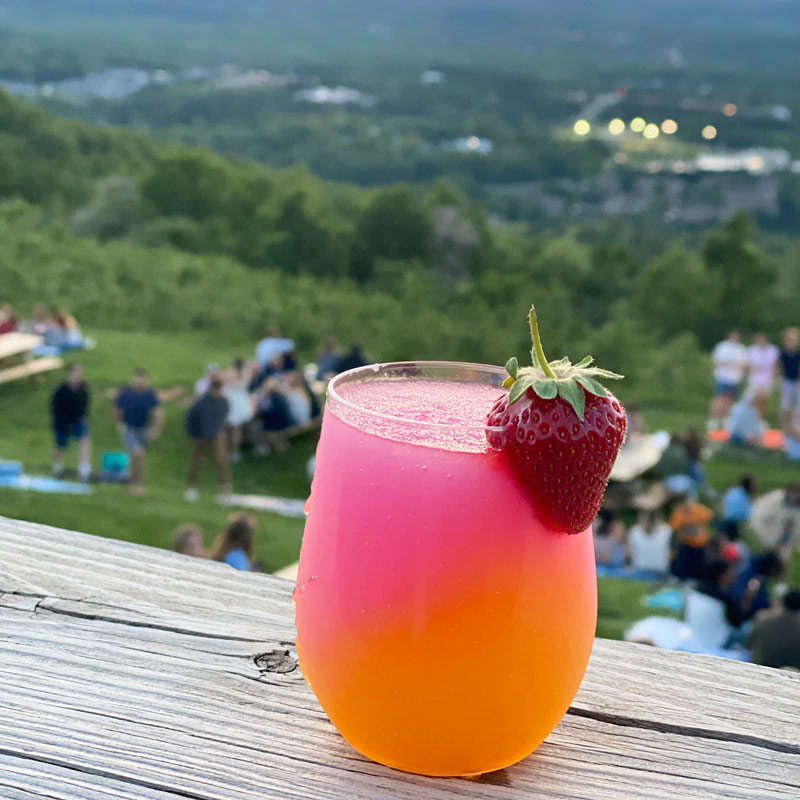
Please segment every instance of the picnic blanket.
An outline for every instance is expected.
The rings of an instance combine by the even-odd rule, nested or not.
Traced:
[[[305,504],[303,500],[257,495],[243,495],[233,494],[219,500],[221,504],[227,506],[242,507],[275,513],[292,518],[305,518],[304,508]]]
[[[48,493],[81,494],[88,494],[92,492],[92,488],[84,483],[65,481],[46,476],[33,476],[22,474],[0,474],[0,487]]]
[[[760,445],[765,448],[772,450],[783,450],[785,446],[785,441],[783,433],[779,430],[775,429],[769,429],[764,432]],[[730,436],[729,432],[723,429],[712,430],[707,432],[708,441],[718,444],[724,444],[730,440]]]

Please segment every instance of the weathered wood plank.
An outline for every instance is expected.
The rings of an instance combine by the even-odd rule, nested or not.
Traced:
[[[428,779],[401,774],[364,760],[347,746],[328,722],[295,667],[290,583],[141,547],[0,519],[0,798],[197,798],[203,800],[248,800],[252,798],[525,798],[797,798],[800,781],[800,680],[794,675],[709,658],[667,653],[642,647],[598,640],[584,685],[570,712],[543,746],[521,765],[477,781]],[[274,651],[279,658],[255,658]]]
[[[16,331],[11,333],[0,334],[0,359],[30,351],[44,344],[44,338],[39,335]]]

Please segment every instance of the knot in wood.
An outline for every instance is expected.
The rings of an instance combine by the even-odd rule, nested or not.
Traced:
[[[289,650],[275,650],[259,654],[253,657],[253,661],[255,665],[262,673],[267,672],[284,674],[292,672],[297,668],[298,664],[297,660],[292,655]]]

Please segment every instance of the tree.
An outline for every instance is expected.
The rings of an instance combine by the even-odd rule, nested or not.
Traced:
[[[740,212],[731,217],[722,230],[713,231],[706,236],[702,248],[702,257],[707,267],[721,281],[721,292],[719,300],[719,313],[704,330],[704,343],[709,344],[724,333],[725,329],[732,325],[751,329],[761,327],[768,319],[776,273],[774,266],[758,248],[749,241],[752,223],[749,216]]]
[[[688,331],[697,332],[708,328],[709,320],[716,320],[723,285],[720,276],[708,269],[697,255],[677,245],[663,255],[648,262],[637,276],[634,284],[633,309],[636,316],[647,328],[663,338]]]
[[[411,187],[405,184],[397,184],[377,192],[362,214],[356,228],[358,247],[352,270],[357,278],[365,279],[370,275],[373,258],[380,257],[397,260],[428,259],[431,240],[431,221]]]
[[[80,235],[93,236],[102,241],[125,236],[132,232],[142,221],[142,204],[137,185],[131,178],[123,176],[110,176],[98,182],[89,205],[76,211],[72,218],[73,229]]]

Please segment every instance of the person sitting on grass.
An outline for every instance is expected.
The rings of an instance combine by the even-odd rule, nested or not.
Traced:
[[[733,541],[738,540],[741,532],[740,527],[747,523],[752,512],[752,501],[756,492],[756,486],[755,477],[750,473],[745,473],[740,476],[736,485],[727,490],[722,499],[722,517],[720,523],[720,531]]]
[[[33,307],[31,320],[28,325],[29,331],[33,334],[44,337],[49,329],[54,324],[52,316],[47,307],[43,303],[38,303]]]
[[[140,368],[135,368],[131,383],[120,390],[114,401],[114,407],[118,430],[131,458],[131,475],[130,490],[133,495],[144,495],[144,469],[145,455],[148,445],[160,436],[164,421],[164,414],[157,394],[148,384],[147,370]]]
[[[596,564],[600,567],[613,570],[623,568],[625,559],[625,526],[617,517],[615,513],[605,508],[601,508],[592,526],[593,532]]]
[[[639,573],[641,577],[656,579],[666,576],[669,571],[670,546],[672,534],[671,528],[663,519],[657,510],[648,510],[640,513],[637,524],[633,525],[629,532],[628,544],[631,557],[631,568]]]
[[[749,446],[758,447],[762,445],[766,425],[759,415],[758,411],[751,399],[746,396],[740,399],[731,409],[724,423],[725,430],[729,433],[731,443],[738,446]]]
[[[0,306],[0,335],[15,332],[18,328],[18,318],[12,306],[8,303],[2,303]]]
[[[678,497],[669,521],[670,526],[674,532],[678,545],[671,567],[672,574],[681,580],[699,580],[705,576],[705,550],[710,538],[708,525],[713,515],[711,509],[693,500],[690,495],[683,495]]]
[[[82,366],[78,364],[69,364],[66,368],[65,379],[57,387],[53,393],[50,404],[55,443],[52,468],[53,475],[59,477],[63,471],[63,454],[70,440],[75,439],[78,444],[78,473],[81,481],[87,481],[91,473],[91,443],[88,420],[91,395],[85,379]]]
[[[213,560],[225,563],[237,570],[250,571],[254,557],[254,543],[255,519],[252,515],[238,514],[231,518],[225,529],[216,539],[211,549],[211,556]]]
[[[781,605],[774,613],[764,612],[754,620],[753,627],[747,639],[747,644],[750,650],[750,659],[753,663],[776,668],[791,668],[800,671],[800,588],[792,588],[784,595]]]
[[[258,393],[258,410],[263,430],[263,440],[256,446],[256,454],[261,455],[267,455],[271,448],[280,454],[288,451],[288,440],[285,433],[294,424],[288,400],[282,389],[281,379],[274,377],[269,377],[261,386]]]
[[[220,493],[224,497],[231,493],[231,472],[229,463],[225,425],[229,411],[229,403],[224,394],[224,383],[217,373],[211,377],[207,391],[195,400],[186,415],[186,430],[192,442],[192,449],[185,500],[194,501],[199,497],[197,487],[200,467],[204,458],[210,451],[214,461]]]
[[[775,551],[768,551],[752,557],[749,564],[738,572],[735,580],[728,591],[728,598],[735,605],[740,621],[750,620],[757,612],[769,608],[771,604],[769,589],[771,581],[779,579],[784,573],[785,569],[783,561]]]
[[[45,345],[56,349],[60,352],[85,348],[86,344],[83,338],[76,320],[69,312],[62,310],[54,314],[52,323],[46,330],[44,335]]]
[[[184,523],[175,531],[173,542],[173,550],[180,554],[201,558],[208,558],[208,552],[204,544],[202,531],[199,526],[193,523]]]
[[[338,343],[336,337],[331,335],[326,338],[320,348],[316,364],[317,368],[317,380],[328,380],[335,374],[341,357],[338,351]]]

